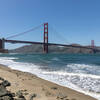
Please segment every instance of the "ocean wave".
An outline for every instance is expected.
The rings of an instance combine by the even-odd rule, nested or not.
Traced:
[[[72,73],[63,72],[57,71],[59,72],[43,72],[44,75],[43,78],[58,84],[64,86],[68,87],[75,90],[83,93],[87,95],[89,95],[98,99],[99,100],[100,96],[98,93],[100,92],[100,77],[95,75],[78,74]]]
[[[19,59],[17,57],[0,57],[0,60],[12,60]]]
[[[59,61],[59,58],[55,57],[50,60]]]
[[[8,53],[8,55],[17,55],[19,53]]]
[[[65,70],[53,71],[48,71],[40,68],[43,66],[36,65],[32,63],[25,63],[13,61],[16,59],[19,59],[15,57],[0,57],[0,64],[6,65],[7,66],[13,69],[20,70],[20,71],[29,72],[34,74],[40,77],[58,84],[64,86],[71,88],[75,90],[83,93],[87,95],[89,95],[93,97],[98,98],[100,100],[99,97],[100,99],[100,95],[97,93],[100,93],[100,77],[99,75],[95,75],[82,73],[76,73],[70,72],[70,73]],[[77,64],[70,64],[66,66],[72,68],[75,70],[82,68],[93,68],[89,65]],[[77,69],[75,69],[76,67],[74,66],[77,66]]]
[[[19,70],[27,72],[31,72],[33,68],[34,70],[36,70],[34,69],[39,70],[39,66],[36,65],[31,63],[27,63],[17,62],[13,60],[17,59],[19,58],[11,57],[0,57],[0,64],[1,64],[5,65],[13,69]]]
[[[92,65],[84,64],[70,64],[66,65],[66,66],[64,70],[66,70],[68,72],[81,73],[85,74],[89,74],[90,76],[90,74],[100,76],[100,67],[95,65],[90,64]]]

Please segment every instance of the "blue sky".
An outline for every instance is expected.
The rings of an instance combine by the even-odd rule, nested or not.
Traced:
[[[48,22],[49,24],[49,36],[50,36],[49,40],[50,42],[63,43],[78,43],[84,45],[88,45],[90,44],[92,39],[95,40],[95,44],[100,46],[100,0],[0,0],[0,38],[5,37],[5,38],[11,35],[25,31],[29,29],[37,26],[45,22]],[[21,40],[41,41],[42,41],[43,36],[43,32],[42,28],[34,32],[29,33],[26,35],[20,36],[12,39]],[[18,47],[19,43],[18,45],[12,45],[8,44],[7,43],[6,48],[11,48]],[[61,35],[62,39],[60,37],[58,34],[58,33]]]

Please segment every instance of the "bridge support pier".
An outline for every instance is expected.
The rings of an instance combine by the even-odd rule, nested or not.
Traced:
[[[0,39],[0,53],[8,53],[8,50],[5,49],[4,44],[5,44],[5,40],[4,39]]]
[[[48,53],[48,23],[45,23],[44,26],[44,38],[43,51],[44,53]]]
[[[4,39],[0,39],[0,50],[3,50],[4,48]]]

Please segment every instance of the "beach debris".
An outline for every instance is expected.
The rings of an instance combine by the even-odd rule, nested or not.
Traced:
[[[46,96],[51,96],[51,93],[48,91],[46,91]]]
[[[4,81],[4,78],[0,77],[0,80],[3,81]]]
[[[65,95],[61,93],[60,92],[57,96],[57,100],[69,100],[66,95]]]
[[[26,100],[22,93],[19,91],[18,90],[17,94],[18,97],[16,99],[15,94],[16,93],[13,93],[7,90],[6,87],[11,86],[11,83],[6,80],[4,80],[1,76],[0,79],[2,82],[0,84],[0,100]]]
[[[34,98],[38,95],[34,93],[29,96],[29,100],[33,100],[33,98]]]
[[[45,91],[46,90],[43,86],[42,89],[42,91]]]
[[[28,95],[30,93],[25,92],[24,95]]]
[[[4,86],[0,85],[0,97],[4,96],[8,94],[8,92]]]
[[[47,90],[45,92],[45,96],[49,97],[54,96],[55,96],[53,93]]]
[[[0,100],[13,100],[12,97],[8,96],[3,96]]]
[[[5,86],[3,87],[11,86],[11,83],[6,80],[4,80],[4,81],[0,83],[0,85]]]
[[[24,90],[20,90],[23,94],[24,95],[28,95],[29,94],[25,88]]]
[[[56,87],[51,87],[51,89],[55,90],[59,89]]]
[[[23,92],[22,94],[21,90],[20,90],[16,92],[16,96],[19,98],[22,98],[23,96]]]
[[[10,91],[7,91],[6,87],[2,85],[0,85],[0,100],[14,100],[13,97],[15,96],[13,92],[12,94]]]
[[[22,91],[20,90],[16,92],[16,96],[18,97],[18,100],[26,100],[24,96],[23,95]]]

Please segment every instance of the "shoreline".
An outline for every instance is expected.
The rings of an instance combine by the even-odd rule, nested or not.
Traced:
[[[55,83],[53,83],[49,81],[42,79],[35,75],[27,72],[23,72],[16,70],[14,70],[6,66],[2,65],[0,65],[0,77],[2,77],[10,82],[11,82],[11,87],[8,87],[7,89],[13,92],[15,92],[19,90],[28,90],[26,91],[28,94],[29,95],[25,95],[26,99],[28,100],[30,94],[31,95],[32,93],[36,93],[37,94],[37,98],[36,96],[35,100],[60,100],[56,98],[58,97],[57,96],[60,94],[68,97],[66,98],[69,100],[75,100],[73,99],[78,100],[98,100],[94,98],[84,94],[71,89],[63,86],[61,86]]]

